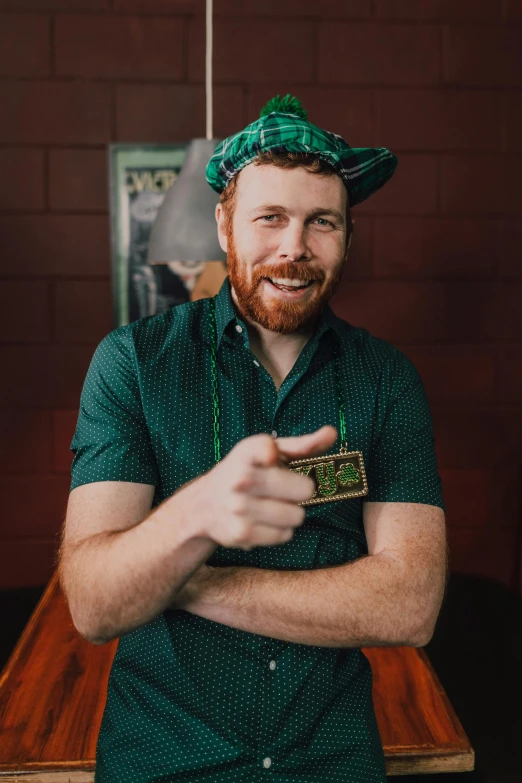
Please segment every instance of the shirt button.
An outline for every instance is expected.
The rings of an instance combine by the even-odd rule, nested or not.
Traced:
[[[271,759],[268,757],[266,757],[263,761],[263,765],[265,768],[269,768],[271,765]]]
[[[277,437],[277,432],[276,430],[272,430],[271,435],[274,439],[275,438]]]
[[[273,659],[269,664],[270,669],[273,670],[276,668],[276,663]]]
[[[238,333],[241,333],[243,331],[242,327],[238,324],[236,324],[235,328]]]
[[[254,359],[253,361],[255,365],[259,367],[260,365],[258,361]]]

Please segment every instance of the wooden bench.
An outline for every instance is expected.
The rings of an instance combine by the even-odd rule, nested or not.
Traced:
[[[94,779],[96,743],[106,699],[108,679],[118,639],[101,646],[89,644],[75,629],[55,572],[16,645],[0,677],[0,778],[3,783],[25,780],[37,783],[91,783]],[[474,770],[474,751],[423,649],[410,647],[363,648],[373,670],[373,698],[389,775],[468,771]]]

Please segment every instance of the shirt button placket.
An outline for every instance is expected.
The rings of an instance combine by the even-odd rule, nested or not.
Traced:
[[[261,703],[261,737],[266,737],[266,728],[263,724],[268,719],[267,706],[267,702],[270,701],[272,694],[272,689],[271,685],[273,676],[267,670],[264,680],[264,690]],[[271,768],[272,763],[272,759],[267,756],[262,759],[262,764],[265,769]],[[276,660],[272,658],[268,663],[268,669],[273,672],[277,666]]]

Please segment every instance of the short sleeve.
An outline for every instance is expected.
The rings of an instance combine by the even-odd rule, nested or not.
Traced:
[[[378,405],[382,413],[382,424],[378,430],[370,457],[370,462],[367,472],[369,493],[364,500],[422,503],[438,506],[445,510],[441,480],[438,472],[431,412],[420,376],[410,359],[396,348],[383,373],[383,379],[379,396]]]
[[[139,385],[135,351],[129,324],[116,329],[107,335],[97,346],[86,375],[82,391],[76,428],[70,447],[74,455],[71,468],[71,490],[82,484],[100,481],[125,481],[158,485],[159,481],[157,465],[145,419]]]

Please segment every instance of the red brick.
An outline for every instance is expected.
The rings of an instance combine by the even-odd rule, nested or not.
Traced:
[[[367,199],[354,207],[353,216],[361,214],[392,214],[422,215],[437,212],[437,159],[435,155],[412,154],[403,153],[397,156],[398,163],[391,179]]]
[[[19,11],[24,10],[33,11],[64,10],[77,12],[82,10],[91,11],[105,10],[109,8],[111,0],[0,0],[0,10],[8,10]]]
[[[494,371],[495,375],[494,398],[495,402],[507,404],[522,403],[522,345],[506,345],[498,344],[494,346]]]
[[[397,217],[379,217],[375,219],[374,258],[375,276],[380,277],[417,278],[483,278],[493,275],[499,246],[502,220],[479,220],[472,218],[413,218]]]
[[[440,470],[439,474],[441,478],[443,496],[446,508],[446,521],[448,529],[487,529],[490,524],[494,493],[491,472],[485,468],[481,470],[468,470],[464,469]],[[495,478],[500,472],[495,470],[494,474]]]
[[[492,282],[477,282],[470,280],[453,280],[444,284],[445,311],[444,315],[446,334],[447,338],[453,341],[470,342],[474,343],[494,339],[496,331],[494,320],[494,297],[491,290]]]
[[[449,529],[449,543],[451,555],[451,573],[474,575],[493,580],[512,590],[516,587],[517,556],[517,537],[513,530],[503,531],[492,529],[487,530],[479,529],[463,529]]]
[[[234,19],[216,19],[213,28],[213,79],[214,83],[231,82],[280,82],[282,73],[286,83],[307,83],[313,80],[315,45],[313,23],[294,19],[291,23],[291,36],[288,25],[275,23],[270,19],[246,17]],[[189,82],[205,82],[205,29],[198,17],[190,21],[188,42]]]
[[[109,141],[111,137],[110,87],[107,85],[81,82],[19,82],[0,84],[0,142],[22,144],[103,144]]]
[[[441,210],[446,213],[471,212],[489,215],[493,213],[520,213],[522,209],[522,191],[520,184],[522,177],[522,156],[510,155],[470,154],[465,156],[453,155],[442,155],[440,163],[440,174]]]
[[[519,526],[521,510],[520,468],[490,470],[485,467],[477,470],[446,470],[440,471],[446,508],[446,519],[448,528],[457,529],[467,528],[489,530],[495,529],[515,531]]]
[[[109,227],[107,217],[95,215],[21,215],[0,217],[0,243],[3,249],[1,275],[6,276],[37,275],[64,275],[69,277],[91,275],[110,275]]]
[[[502,93],[503,109],[504,141],[505,148],[509,151],[522,151],[522,99],[520,91]]]
[[[58,533],[65,513],[70,479],[65,476],[44,475],[42,471],[42,475],[7,476],[0,478],[0,500],[3,510],[2,536],[4,539],[25,537],[46,538]]]
[[[43,77],[49,75],[50,69],[50,26],[48,17],[16,14],[6,14],[0,17],[0,76],[30,77]]]
[[[112,0],[114,9],[116,11],[143,13],[174,14],[205,14],[205,0]],[[226,12],[233,9],[240,13],[244,4],[244,0],[219,0],[220,4],[219,9],[219,13]],[[213,10],[214,16],[216,13],[216,7],[214,3]]]
[[[443,28],[443,44],[445,71],[445,81],[450,84],[467,85],[476,85],[482,88],[495,85],[518,86],[522,79],[522,60],[520,53],[522,46],[522,28],[515,26],[486,26],[462,25]]]
[[[56,19],[55,32],[55,59],[57,76],[67,76],[146,79],[150,78],[180,80],[183,76],[183,21],[178,19],[127,17],[114,17],[87,15],[64,15]]]
[[[187,85],[123,85],[116,87],[117,113],[117,138],[122,141],[137,142],[175,142],[188,141],[192,138],[205,138],[205,91],[203,86]],[[224,138],[244,127],[243,90],[240,86],[221,86],[213,91],[214,97],[213,134],[214,138]]]
[[[4,408],[0,410],[1,433],[0,442],[0,469],[2,473],[7,474],[21,473],[25,474],[40,473],[47,473],[52,470],[51,459],[51,445],[52,441],[51,412],[39,410],[24,410]]]
[[[70,149],[51,150],[49,157],[49,196],[51,209],[56,210],[79,211],[83,210],[108,211],[108,193],[109,183],[108,179],[107,152],[100,150]]]
[[[263,4],[255,0],[246,0],[245,4],[249,14],[253,15],[257,14],[271,16],[287,16],[297,18],[310,16],[322,19],[329,17],[369,18],[371,14],[371,0],[322,0],[320,7],[316,0],[286,0],[282,2],[278,0],[264,0]],[[225,7],[231,1],[227,0]],[[221,13],[221,0],[219,7]]]
[[[432,406],[431,410],[434,424],[435,442],[438,464],[441,469],[448,468],[502,470],[509,466],[516,468],[520,463],[520,446],[522,435],[522,412],[487,408],[477,409],[470,406],[455,408]]]
[[[507,340],[520,341],[522,334],[522,281],[502,281],[497,284],[494,291],[491,296],[494,301],[493,307],[494,337],[500,340]]]
[[[45,538],[39,539],[18,538],[3,541],[0,550],[0,589],[15,589],[25,587],[45,586],[55,571],[55,558],[59,543],[58,538]]]
[[[76,428],[78,417],[78,410],[57,410],[53,411],[53,468],[55,472],[59,472],[70,473],[71,466],[73,455],[69,448]]]
[[[519,530],[522,507],[522,495],[520,491],[520,464],[515,464],[511,467],[502,467],[493,474],[492,493],[492,501],[490,509],[490,521],[491,527],[513,531]]]
[[[494,384],[493,359],[492,353],[488,346],[478,345],[411,346],[397,345],[411,360],[420,374],[430,405],[443,402],[454,403],[460,402],[469,403],[488,403],[492,401]]]
[[[0,190],[0,209],[13,210],[36,210],[43,209],[45,205],[44,178],[44,154],[41,150],[27,149],[5,149],[0,149],[0,179],[4,186]]]
[[[205,15],[205,0],[113,0],[114,10],[121,12],[165,14],[173,15],[180,14],[200,17]],[[213,5],[213,18],[225,15],[244,16],[263,12],[263,7],[259,8],[252,0],[221,0]],[[299,0],[288,0],[287,5],[293,10],[288,13],[293,15],[294,11],[292,6],[300,8]],[[277,8],[276,0],[271,0],[272,7]],[[356,4],[358,0],[350,0],[350,4]],[[205,25],[204,18],[199,23]],[[302,3],[306,9],[306,0]],[[337,0],[329,0],[331,4]],[[363,7],[368,1],[364,0]]]
[[[503,4],[504,6],[504,18],[507,20],[518,20],[522,19],[522,3],[518,0],[504,0]]]
[[[112,321],[112,307],[111,286],[110,282],[74,281],[76,282],[55,282],[54,303],[54,334],[59,343],[97,343],[115,327]]]
[[[0,284],[0,341],[4,343],[9,342],[19,343],[28,342],[44,342],[50,340],[50,314],[48,284],[44,282],[28,281],[10,281],[2,280]]]
[[[309,121],[323,128],[339,134],[353,147],[376,146],[376,112],[375,99],[371,90],[336,87],[321,87],[296,85],[295,89],[291,86],[287,87],[289,92],[299,98],[307,112]],[[281,94],[280,83],[269,86],[255,86],[248,89],[247,104],[247,125],[259,118],[262,107],[276,94]]]
[[[502,220],[501,235],[499,249],[500,261],[499,266],[500,272],[503,276],[514,277],[518,277],[522,276],[522,264],[520,258],[520,249],[522,246],[522,221],[518,218]]]
[[[414,283],[341,281],[340,285],[330,302],[337,315],[353,325],[363,327],[376,337],[392,342],[417,343],[441,339],[444,335],[443,300],[442,284]]]
[[[363,217],[359,218],[356,217],[352,241],[349,251],[349,255],[344,268],[342,278],[343,281],[348,281],[360,278],[368,278],[372,277],[373,264],[372,253],[372,220]]]
[[[378,145],[407,150],[452,150],[457,149],[470,150],[491,149],[497,151],[501,144],[500,95],[492,91],[446,90],[391,90],[379,90],[379,118]]]
[[[90,346],[77,345],[73,346],[48,345],[35,347],[25,346],[0,346],[0,357],[2,369],[0,376],[0,405],[21,408],[34,407],[40,409],[69,408],[78,408],[81,392],[89,364],[96,348],[94,344]]]
[[[330,84],[366,84],[423,85],[440,83],[441,78],[441,51],[439,30],[436,26],[363,24],[338,22],[326,22],[319,25],[319,82]]]
[[[294,18],[310,16],[323,18],[327,16],[340,17],[365,18],[369,17],[371,12],[370,0],[323,0],[319,8],[315,0],[287,0],[283,3],[278,0],[267,0],[261,4],[256,0],[221,0],[213,6],[214,16],[221,16],[225,14],[244,15],[288,16]],[[205,15],[205,5],[204,0],[114,0],[114,8],[118,11],[173,14],[180,13]]]
[[[453,0],[376,0],[376,17],[383,19],[420,19],[445,20],[463,20],[461,21],[496,19],[500,17],[501,0],[458,0],[458,3]]]

